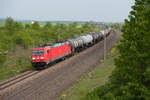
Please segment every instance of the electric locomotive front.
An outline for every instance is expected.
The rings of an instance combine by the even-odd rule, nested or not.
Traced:
[[[42,68],[46,66],[47,64],[48,57],[47,59],[48,54],[47,56],[49,49],[50,51],[50,47],[49,46],[45,46],[45,47],[36,48],[32,49],[32,58],[31,56],[32,62],[32,66],[35,68]]]

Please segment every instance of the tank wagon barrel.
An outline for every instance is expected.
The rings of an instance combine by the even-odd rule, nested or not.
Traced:
[[[81,38],[83,40],[84,44],[84,46],[88,46],[88,45],[92,44],[93,40],[93,37],[90,35],[86,35],[78,37]]]
[[[76,39],[68,39],[68,41],[70,44],[72,51],[73,54],[75,51],[80,51],[83,47],[84,41],[83,40],[79,38],[74,38]]]

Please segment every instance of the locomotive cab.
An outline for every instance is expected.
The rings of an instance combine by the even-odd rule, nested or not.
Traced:
[[[47,64],[47,57],[49,53],[50,49],[51,48],[45,47],[43,48],[36,48],[32,49],[32,58],[31,56],[32,62],[32,66],[35,68],[41,67],[41,68],[46,66]]]

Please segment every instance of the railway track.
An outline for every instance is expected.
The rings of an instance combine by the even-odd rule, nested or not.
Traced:
[[[0,84],[0,90],[2,90],[9,87],[22,81],[23,80],[24,80],[38,73],[39,73],[39,71],[35,71],[31,70],[32,71],[28,71],[17,76],[13,78],[8,80],[1,83]]]

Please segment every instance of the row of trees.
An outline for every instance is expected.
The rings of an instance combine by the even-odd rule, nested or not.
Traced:
[[[110,79],[109,83],[99,88],[98,88],[90,94],[88,96],[89,100],[150,100],[150,49],[150,0],[135,0],[135,5],[131,8],[134,9],[130,12],[129,19],[130,20],[125,20],[125,23],[122,29],[123,35],[123,40],[121,40],[119,45],[118,47],[120,54],[118,58],[115,61],[116,68],[112,74],[110,78]]]

